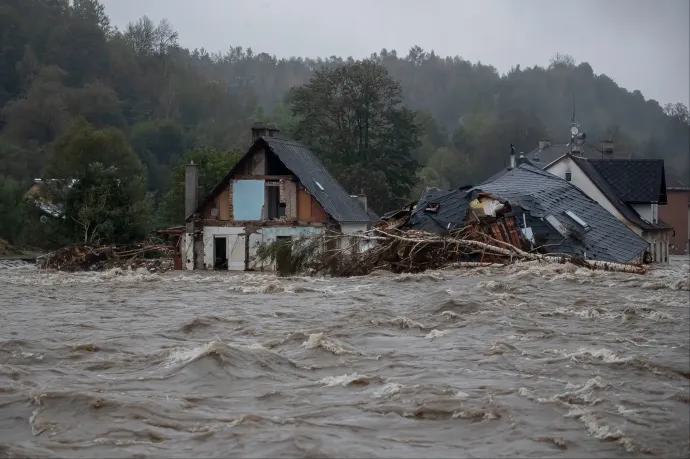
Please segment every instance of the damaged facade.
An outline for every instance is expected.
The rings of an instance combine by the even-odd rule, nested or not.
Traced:
[[[406,212],[406,217],[392,213],[383,217],[382,225],[394,226],[403,230],[418,230],[433,233],[445,233],[464,228],[471,228],[492,239],[498,247],[506,244],[526,250],[533,250],[547,254],[563,254],[590,260],[618,263],[641,263],[648,246],[647,242],[627,227],[581,190],[564,180],[528,164],[521,164],[493,181],[474,187],[447,191],[436,189],[427,189],[417,203]]]
[[[360,195],[352,196],[335,180],[325,167],[307,147],[295,141],[279,138],[277,128],[255,127],[252,131],[252,145],[244,156],[209,194],[197,206],[198,167],[192,164],[187,166],[185,184],[186,228],[180,244],[182,263],[186,269],[274,270],[277,266],[260,266],[254,261],[258,247],[262,244],[305,236],[325,234],[326,229],[347,235],[365,231],[377,217],[366,205],[366,198]],[[283,258],[291,256],[287,252]],[[280,258],[275,262],[281,264]]]

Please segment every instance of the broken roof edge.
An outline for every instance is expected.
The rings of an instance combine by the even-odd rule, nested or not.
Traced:
[[[565,186],[577,191],[582,198],[591,204],[599,207],[609,216],[624,225],[624,223],[619,220],[612,214],[601,206],[598,202],[586,194],[583,190],[569,182],[553,174],[523,163],[496,180],[497,181],[508,178],[509,175],[516,174],[521,170],[535,174],[547,179],[558,181]],[[498,196],[498,198],[503,199],[513,207],[518,207],[525,211],[534,217],[543,219],[549,226],[553,228],[552,224],[546,220],[546,216],[553,215],[547,208],[542,216],[540,212],[534,213],[532,209],[525,206],[518,202]],[[649,249],[649,243],[642,237],[630,228],[625,225],[633,237],[639,241],[642,248],[623,263],[631,263],[638,257]],[[492,192],[492,196],[496,199],[496,194]],[[478,185],[475,189],[482,191]],[[657,228],[660,232],[664,228]],[[489,185],[487,183],[481,185]]]

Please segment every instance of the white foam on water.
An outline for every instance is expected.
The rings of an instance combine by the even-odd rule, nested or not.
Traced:
[[[443,330],[441,331],[436,329],[432,329],[426,336],[425,334],[425,338],[430,339],[434,339],[439,338],[445,336],[448,332],[448,330]]]
[[[326,387],[330,387],[339,386],[346,387],[349,385],[354,383],[367,384],[371,378],[369,376],[361,374],[355,372],[350,375],[346,374],[339,376],[328,376],[321,379],[318,383]]]

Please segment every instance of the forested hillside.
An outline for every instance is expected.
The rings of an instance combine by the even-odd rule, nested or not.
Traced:
[[[249,125],[260,120],[277,122],[283,131],[299,140],[309,140],[299,108],[300,92],[291,88],[307,84],[320,67],[332,69],[354,61],[340,57],[283,59],[235,46],[220,54],[182,48],[174,26],[165,21],[156,24],[147,18],[136,19],[123,30],[115,30],[98,0],[65,0],[0,0],[0,212],[0,238],[21,239],[16,226],[25,217],[16,212],[10,216],[33,178],[59,175],[63,178],[107,173],[87,169],[91,161],[114,167],[121,179],[140,175],[144,186],[132,186],[130,199],[148,203],[150,211],[138,210],[156,216],[149,224],[179,223],[181,163],[192,156],[205,165],[207,188],[250,142]],[[413,161],[405,165],[403,185],[378,181],[394,191],[378,207],[393,205],[416,194],[423,185],[454,186],[478,182],[504,166],[512,142],[520,152],[532,150],[542,138],[567,143],[574,94],[578,121],[595,147],[603,137],[614,139],[617,147],[641,157],[665,158],[668,172],[686,181],[690,148],[687,107],[678,103],[664,107],[638,92],[621,88],[608,76],[595,74],[587,62],[578,64],[568,55],[555,56],[550,67],[515,68],[502,76],[492,66],[413,48],[404,55],[385,49],[371,56],[402,88],[401,101],[414,119]],[[370,172],[385,175],[386,156],[380,157]],[[349,171],[335,169],[334,174],[346,182]],[[344,151],[336,164],[347,164],[348,151]]]

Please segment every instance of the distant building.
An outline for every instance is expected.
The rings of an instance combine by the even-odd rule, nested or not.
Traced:
[[[58,201],[63,201],[68,192],[70,191],[77,181],[76,179],[69,180],[47,179],[36,178],[25,194],[25,198],[33,201],[40,213],[47,217],[52,217],[57,218],[63,216],[63,207],[61,203],[55,203],[55,197],[59,198]]]
[[[575,185],[649,243],[648,260],[655,263],[668,263],[669,245],[673,230],[671,226],[659,218],[659,206],[667,205],[667,199],[664,164],[663,160],[631,159],[590,159],[568,153],[547,165],[544,170],[568,181]]]
[[[484,183],[489,183],[498,179],[516,167],[524,164],[541,169],[572,183],[649,243],[649,248],[645,255],[646,262],[667,263],[670,250],[670,242],[673,235],[673,227],[660,218],[660,212],[667,205],[667,197],[664,164],[663,160],[631,159],[631,154],[616,151],[612,140],[602,141],[599,150],[587,142],[585,133],[580,133],[577,124],[573,119],[571,127],[571,138],[568,144],[553,144],[548,140],[540,140],[537,148],[516,158],[515,152],[511,147],[510,166],[498,172]]]
[[[667,187],[667,205],[659,206],[659,218],[668,223],[675,229],[671,237],[669,250],[671,254],[686,254],[690,252],[690,188],[683,183],[677,182]]]
[[[181,246],[182,263],[186,269],[273,270],[277,266],[258,266],[252,261],[260,244],[303,236],[324,234],[326,229],[345,234],[352,234],[366,230],[379,218],[367,208],[366,197],[361,195],[352,196],[341,186],[312,152],[305,146],[292,140],[280,138],[278,129],[259,126],[252,129],[253,143],[243,157],[199,204],[197,198],[198,168],[193,163],[187,166],[185,188],[186,229]]]

